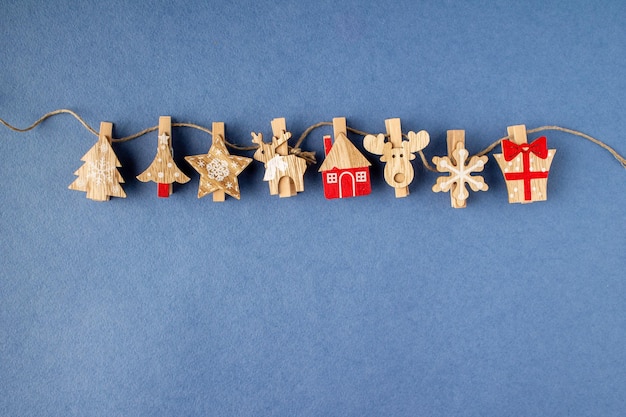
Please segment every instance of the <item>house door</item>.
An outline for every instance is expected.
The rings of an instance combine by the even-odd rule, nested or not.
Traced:
[[[339,198],[355,197],[355,179],[352,173],[348,172],[344,172],[340,175],[339,182]]]

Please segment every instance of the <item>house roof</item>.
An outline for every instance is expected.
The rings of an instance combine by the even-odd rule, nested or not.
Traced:
[[[371,164],[345,135],[342,134],[337,137],[324,161],[320,167],[319,172],[330,170],[334,168],[343,169],[366,167],[370,166]]]

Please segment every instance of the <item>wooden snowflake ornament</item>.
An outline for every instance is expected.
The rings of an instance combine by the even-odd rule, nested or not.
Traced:
[[[224,142],[225,132],[224,122],[214,122],[212,128],[213,142],[207,154],[184,157],[185,159],[201,176],[198,191],[198,198],[204,197],[208,194],[213,193],[213,201],[217,202],[221,202],[225,201],[225,193],[237,199],[240,199],[240,191],[237,176],[251,163],[252,159],[246,157],[230,155]]]
[[[465,147],[465,130],[448,130],[447,137],[448,156],[444,157],[434,157],[433,162],[439,172],[448,172],[449,176],[440,176],[435,185],[431,188],[435,192],[446,192],[450,191],[451,202],[452,208],[466,208],[466,201],[469,196],[467,185],[474,191],[487,191],[488,187],[482,176],[472,176],[471,174],[475,172],[482,172],[488,159],[488,156],[473,156],[468,160],[469,153]]]
[[[108,201],[111,196],[125,198],[126,195],[120,184],[125,182],[116,168],[122,167],[111,146],[112,130],[112,123],[106,122],[102,122],[100,126],[99,138],[95,145],[80,159],[85,162],[74,174],[79,177],[69,185],[69,189],[86,192],[86,197],[95,201]]]
[[[172,186],[174,182],[185,183],[190,180],[176,165],[173,158],[173,152],[171,144],[171,117],[167,116],[161,116],[159,120],[157,153],[152,163],[144,172],[137,176],[137,179],[143,182],[147,182],[151,181],[157,183],[158,187],[158,197],[167,198],[172,194]]]
[[[547,200],[547,183],[550,167],[556,151],[555,149],[548,149],[546,137],[540,137],[528,145],[527,140],[527,134],[525,124],[507,127],[509,139],[501,140],[503,154],[493,154],[503,173],[507,187],[509,203],[528,203]]]

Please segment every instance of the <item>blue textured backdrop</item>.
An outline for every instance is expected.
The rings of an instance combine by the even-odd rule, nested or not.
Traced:
[[[626,221],[626,172],[605,150],[565,133],[548,133],[549,146],[558,150],[551,170],[548,201],[526,205],[508,205],[504,181],[492,157],[484,173],[490,191],[472,194],[465,210],[450,209],[448,195],[429,191],[437,176],[415,161],[416,175],[409,197],[397,200],[382,178],[382,166],[372,154],[373,193],[369,197],[325,201],[317,166],[306,172],[304,193],[288,200],[270,196],[258,161],[240,175],[242,198],[219,204],[196,198],[198,176],[182,157],[207,151],[211,136],[189,129],[173,130],[176,162],[193,179],[167,199],[157,199],[155,186],[134,179],[154,158],[156,133],[114,147],[121,161],[127,198],[98,204],[67,188],[95,138],[69,116],[57,116],[28,133],[14,133],[0,126],[0,415],[9,416],[622,416],[626,407]],[[224,121],[230,141],[249,146],[250,130],[270,132],[270,119],[283,116],[295,137],[313,123],[345,115],[350,126],[372,132],[384,131],[384,118],[401,117],[404,131],[426,129],[432,134],[427,156],[444,155],[446,129],[466,129],[469,152],[476,152],[506,133],[507,124],[560,125],[588,132],[626,154],[624,135],[626,86],[626,5],[623,1],[313,2],[52,1],[3,1],[0,5],[0,117],[24,127],[49,110],[71,107],[96,128],[101,120],[112,121],[117,138],[157,124],[159,115],[209,126],[212,121]],[[322,156],[321,127],[302,146]]]

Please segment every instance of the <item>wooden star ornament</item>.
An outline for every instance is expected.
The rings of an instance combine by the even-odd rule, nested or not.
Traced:
[[[213,193],[213,201],[218,202],[223,202],[226,194],[240,200],[240,191],[238,183],[238,175],[251,163],[252,159],[240,156],[230,155],[226,147],[224,140],[225,127],[223,122],[214,122],[212,128],[213,140],[212,145],[207,154],[188,156],[184,158],[200,175],[200,179],[198,191],[198,198],[202,198],[208,194]]]

